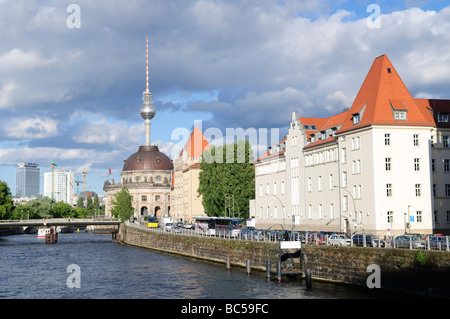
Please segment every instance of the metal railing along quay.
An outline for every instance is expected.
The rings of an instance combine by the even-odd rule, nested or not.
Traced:
[[[170,229],[166,229],[159,227],[148,227],[144,224],[137,222],[132,222],[126,221],[127,226],[135,227],[150,232],[172,234],[183,236],[215,237],[233,240],[239,240],[265,242],[278,242],[288,240],[300,241],[304,244],[317,245],[329,245],[357,247],[355,246],[377,248],[381,249],[386,248],[394,248],[417,249],[433,250],[450,251],[450,236],[428,236],[422,239],[420,236],[407,234],[395,237],[391,236],[383,239],[370,235],[353,235],[351,239],[347,237],[345,241],[337,244],[333,240],[333,234],[307,233],[294,231],[290,237],[291,231],[246,230],[244,229],[235,236],[232,236],[230,232],[212,236],[194,230],[181,227],[175,227]],[[363,240],[359,240],[361,236]]]

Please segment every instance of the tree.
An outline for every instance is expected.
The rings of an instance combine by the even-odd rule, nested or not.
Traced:
[[[83,198],[79,196],[77,200],[77,205],[76,203],[77,208],[84,208],[84,202]]]
[[[202,161],[200,165],[199,183],[198,194],[203,196],[202,202],[208,216],[232,216],[233,213],[228,210],[228,207],[234,207],[235,217],[248,218],[249,206],[249,201],[254,198],[255,182],[255,173],[253,163],[253,157],[250,142],[241,140],[236,143],[223,146],[214,146],[209,150],[205,150],[202,155]]]
[[[33,208],[36,215],[36,218],[49,218],[53,217],[53,205],[55,204],[55,200],[48,197],[39,197],[41,198],[36,198],[26,203],[25,205]]]
[[[68,218],[76,216],[75,215],[75,211],[71,205],[67,203],[61,202],[57,202],[59,203],[54,204],[52,208],[53,208],[53,217],[56,218],[60,218],[64,217]]]
[[[128,219],[132,216],[134,212],[134,207],[133,209],[131,197],[128,190],[124,185],[121,190],[115,194],[113,199],[111,203],[112,205],[111,212],[113,216],[118,217],[122,220],[122,222]]]
[[[24,204],[21,204],[16,206],[12,214],[11,218],[14,219],[36,219],[40,218],[40,216],[36,214],[35,209],[32,207],[28,205]]]
[[[14,204],[13,204],[11,192],[6,182],[0,180],[0,219],[9,219],[14,209]]]

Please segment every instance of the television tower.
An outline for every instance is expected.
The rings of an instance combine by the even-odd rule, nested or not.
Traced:
[[[152,104],[151,98],[151,94],[149,91],[149,86],[148,55],[148,35],[146,38],[146,89],[143,93],[143,104],[140,109],[140,113],[141,117],[145,120],[145,145],[150,147],[150,120],[156,115],[156,111]]]

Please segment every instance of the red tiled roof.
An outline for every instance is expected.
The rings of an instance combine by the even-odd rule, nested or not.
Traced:
[[[432,126],[433,124],[430,119],[417,104],[406,87],[395,69],[386,55],[383,55],[375,59],[345,119],[340,132],[348,131],[353,129],[370,125],[409,125]],[[393,108],[399,110],[407,110],[407,120],[394,120]],[[354,125],[352,115],[358,113],[362,115],[359,124]]]
[[[181,157],[185,151],[186,152],[189,158],[201,158],[203,151],[210,148],[209,144],[198,127],[196,126],[193,130],[189,139],[180,153]]]
[[[257,158],[255,162],[260,162],[258,161],[263,160],[265,159],[282,155],[285,153],[285,149],[284,149],[279,152],[274,153],[270,154],[270,150],[269,150],[261,156],[258,158]],[[286,137],[277,144],[275,145],[274,146],[282,144],[284,142],[286,142],[287,138],[288,137]]]

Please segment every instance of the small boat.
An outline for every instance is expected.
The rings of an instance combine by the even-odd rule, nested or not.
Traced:
[[[46,227],[42,227],[44,228],[39,228],[38,231],[38,238],[45,238],[46,234],[50,233],[50,228]]]

